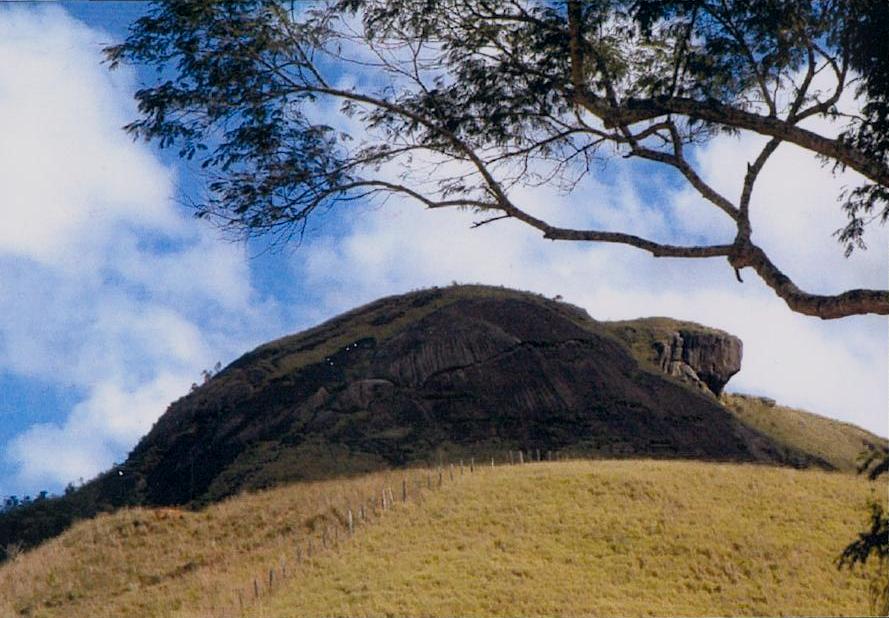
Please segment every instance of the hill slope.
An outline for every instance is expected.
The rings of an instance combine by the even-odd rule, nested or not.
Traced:
[[[551,463],[455,470],[453,483],[445,471],[443,488],[418,492],[431,478],[422,470],[408,473],[409,502],[400,504],[402,473],[292,485],[215,504],[198,513],[134,508],[80,523],[60,537],[0,568],[0,615],[61,616],[226,616],[251,615],[263,616],[402,615],[445,616],[583,615],[616,616],[670,615],[867,615],[867,579],[859,572],[837,571],[832,561],[862,522],[872,487],[858,476],[749,465],[640,460]],[[386,486],[395,487],[396,506],[368,525],[358,523],[359,506]],[[323,530],[338,524],[339,549],[321,551]],[[346,542],[346,508],[356,513],[357,533]],[[313,539],[315,552],[307,558],[308,539]],[[272,593],[268,592],[268,570],[273,569]]]
[[[774,400],[734,393],[724,393],[720,401],[745,424],[766,434],[776,442],[813,454],[837,470],[849,472],[856,471],[862,451],[872,448],[886,448],[887,440],[849,423],[839,421],[806,411],[779,405]]]
[[[423,291],[384,299],[344,315],[314,329],[264,345],[233,363],[200,389],[171,406],[122,467],[122,492],[150,505],[214,501],[243,489],[414,463],[433,463],[441,457],[504,454],[507,450],[580,452],[598,456],[638,455],[800,464],[825,464],[809,454],[780,445],[742,423],[714,399],[641,364],[613,332],[574,307],[522,292],[466,286]]]
[[[123,464],[67,496],[0,515],[0,560],[7,544],[21,541],[29,547],[64,530],[74,520],[126,505],[205,505],[242,491],[294,481],[348,476],[391,467],[434,464],[442,458],[505,457],[509,451],[570,453],[587,457],[651,457],[764,462],[796,466],[845,467],[847,456],[831,459],[823,448],[807,448],[818,441],[817,430],[802,441],[770,436],[774,423],[755,421],[723,406],[715,396],[741,365],[741,342],[727,333],[695,324],[660,318],[611,323],[596,322],[582,309],[533,294],[483,286],[454,286],[380,299],[306,331],[265,344],[240,358],[199,388],[172,404]],[[863,433],[841,428],[848,450],[870,439]]]

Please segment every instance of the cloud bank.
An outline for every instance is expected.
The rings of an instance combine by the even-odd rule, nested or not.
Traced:
[[[135,116],[132,100],[136,76],[125,70],[111,73],[100,64],[100,50],[111,38],[74,20],[58,8],[36,10],[0,9],[0,134],[4,135],[0,149],[0,214],[0,370],[3,374],[85,394],[73,409],[56,411],[51,422],[27,426],[29,416],[48,416],[44,410],[6,410],[1,422],[22,425],[22,432],[2,447],[4,463],[18,471],[14,478],[0,479],[0,494],[57,486],[80,477],[90,478],[126,453],[172,400],[184,394],[203,369],[243,351],[248,342],[254,344],[270,309],[257,302],[243,248],[218,241],[213,232],[186,215],[173,201],[177,176],[142,144],[135,144],[119,128]]]

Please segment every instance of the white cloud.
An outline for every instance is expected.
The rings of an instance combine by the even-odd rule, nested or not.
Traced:
[[[6,9],[0,19],[0,39],[4,60],[0,68],[0,129],[5,139],[0,155],[0,181],[4,187],[3,202],[4,224],[0,230],[0,250],[56,266],[83,267],[90,264],[95,238],[107,234],[107,228],[123,220],[171,232],[182,226],[166,205],[171,180],[169,171],[160,165],[146,149],[133,147],[128,137],[118,128],[125,123],[128,109],[119,103],[123,84],[130,84],[133,77],[125,72],[112,75],[98,66],[99,35],[53,9],[37,12]],[[68,259],[75,251],[80,259],[73,262]]]
[[[79,477],[89,478],[123,456],[172,400],[184,394],[203,369],[227,360],[276,331],[273,306],[257,302],[244,247],[218,241],[215,232],[182,212],[173,201],[175,176],[144,144],[133,143],[120,127],[135,116],[133,100],[135,74],[125,69],[110,73],[101,63],[100,49],[111,38],[74,20],[57,7],[0,10],[0,158],[0,218],[0,371],[85,393],[85,398],[69,410],[59,410],[52,422],[28,427],[26,409],[3,421],[21,426],[23,432],[3,447],[6,460],[19,468],[17,479],[0,479],[0,494],[60,485]]]
[[[181,376],[163,373],[129,391],[116,382],[102,382],[92,386],[89,398],[75,406],[66,420],[62,424],[50,423],[34,425],[14,439],[9,446],[9,456],[20,464],[19,483],[28,487],[37,487],[48,482],[70,482],[79,479],[89,479],[99,471],[107,468],[115,458],[132,446],[138,438],[145,434],[159,415],[159,407],[177,398],[186,392],[188,381]],[[97,439],[97,431],[102,439]]]

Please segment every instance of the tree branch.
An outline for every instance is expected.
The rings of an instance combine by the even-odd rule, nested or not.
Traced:
[[[734,268],[752,267],[763,280],[793,311],[823,319],[834,319],[857,315],[872,314],[889,315],[889,291],[857,289],[851,290],[835,295],[815,295],[803,291],[769,259],[763,250],[748,242],[740,251],[729,258]]]
[[[831,139],[778,118],[758,114],[724,104],[716,100],[702,101],[685,97],[662,97],[647,99],[629,99],[620,106],[613,106],[607,98],[585,93],[579,98],[583,107],[601,119],[607,129],[622,124],[628,125],[672,114],[677,114],[734,128],[749,130],[794,144],[831,159],[860,173],[880,185],[889,186],[889,168],[860,150],[837,139]]]
[[[773,138],[766,145],[757,157],[753,164],[748,164],[747,172],[744,179],[744,182],[739,204],[739,215],[737,220],[738,226],[738,237],[744,240],[749,240],[751,232],[749,213],[749,204],[755,182],[760,172],[768,159],[781,143],[781,139]]]

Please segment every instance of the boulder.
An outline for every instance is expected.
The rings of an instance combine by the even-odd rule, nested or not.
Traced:
[[[631,346],[639,360],[655,366],[664,373],[694,386],[709,394],[718,396],[732,376],[740,370],[743,348],[741,340],[725,332],[693,323],[663,318],[642,318],[637,320],[607,323],[615,333]]]

